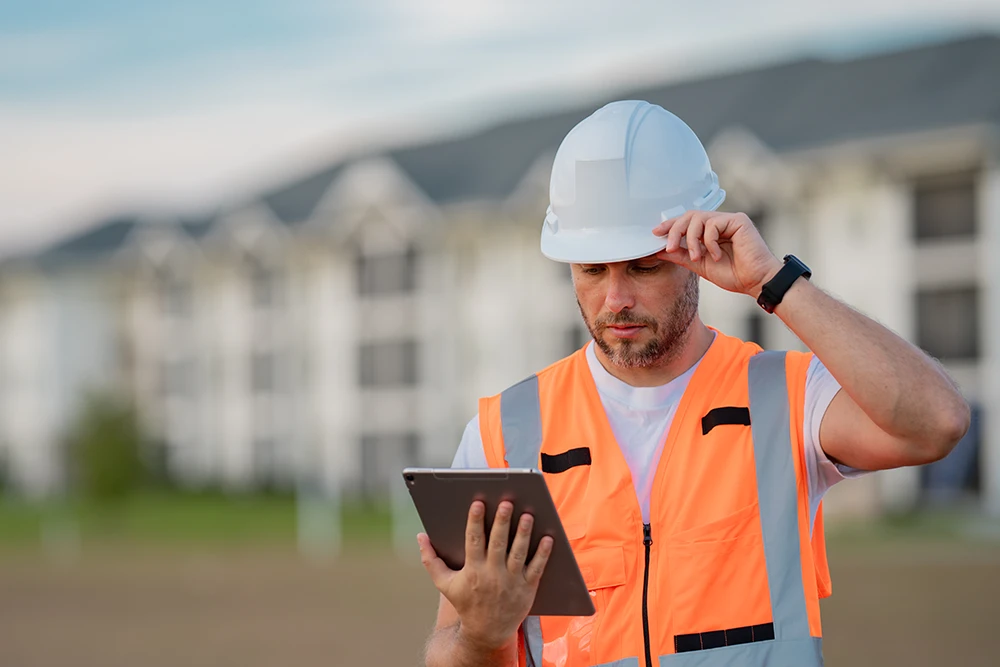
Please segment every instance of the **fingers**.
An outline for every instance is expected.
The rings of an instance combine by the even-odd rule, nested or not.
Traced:
[[[515,535],[507,561],[508,570],[513,574],[521,574],[523,571],[528,552],[533,521],[533,517],[529,514],[522,514],[519,520],[517,531]]]
[[[553,539],[549,536],[545,536],[541,540],[534,556],[525,570],[525,579],[532,585],[537,585],[540,580],[552,551]]]
[[[491,531],[487,555],[487,561],[500,566],[505,565],[506,560],[511,518],[513,511],[512,503],[505,501],[499,504]]]
[[[680,216],[663,222],[653,230],[654,235],[667,237],[666,246],[658,257],[686,266],[700,262],[707,252],[716,262],[722,260],[724,254],[721,248],[721,241],[730,237],[737,226],[733,215],[724,213],[700,211],[690,211]],[[678,253],[685,248],[687,253]]]
[[[433,583],[439,590],[446,586],[447,582],[454,576],[454,571],[449,568],[440,557],[438,557],[430,542],[429,537],[422,533],[417,535],[417,540],[420,552],[421,562],[430,576]]]
[[[708,224],[705,230],[703,240],[705,246],[712,257],[716,261],[720,261],[723,255],[719,242],[720,232],[716,224]]]
[[[681,239],[686,233],[691,220],[691,215],[686,215],[673,222],[667,233],[667,243],[665,249],[666,252],[674,252],[680,248]]]
[[[692,262],[696,262],[701,259],[702,237],[705,227],[705,215],[697,213],[692,216],[686,234],[686,243],[689,255]]]
[[[475,501],[470,507],[466,530],[466,563],[478,563],[485,560],[485,534],[484,525],[485,505],[480,501]]]

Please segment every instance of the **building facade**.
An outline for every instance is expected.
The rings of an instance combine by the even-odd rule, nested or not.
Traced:
[[[285,487],[318,482],[355,496],[384,497],[404,465],[448,465],[478,396],[492,394],[580,347],[588,338],[574,302],[568,268],[542,258],[538,246],[552,157],[562,135],[600,103],[589,108],[547,117],[522,119],[460,138],[359,156],[194,221],[123,218],[102,223],[39,254],[7,261],[0,269],[0,447],[10,481],[27,494],[57,493],[66,480],[64,445],[84,391],[102,387],[131,397],[171,473],[184,482],[240,488]],[[847,62],[803,61],[633,93],[678,113],[702,138],[729,198],[723,209],[749,212],[776,254],[795,253],[812,266],[816,283],[939,358],[975,407],[975,426],[951,458],[933,467],[887,472],[835,490],[830,506],[857,511],[911,507],[920,501],[966,498],[1000,513],[1000,274],[992,255],[1000,246],[1000,90],[982,83],[1000,68],[1000,39],[984,37]],[[702,285],[702,317],[709,325],[773,348],[802,349],[798,340],[750,299]]]

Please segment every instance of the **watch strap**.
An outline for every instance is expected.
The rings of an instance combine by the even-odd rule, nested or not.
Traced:
[[[757,300],[758,304],[768,313],[773,313],[775,309],[781,302],[785,294],[799,277],[804,277],[808,279],[812,276],[811,271],[803,262],[793,255],[785,255],[784,264],[771,280],[764,284]]]

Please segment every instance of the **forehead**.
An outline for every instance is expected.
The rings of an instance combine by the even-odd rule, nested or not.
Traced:
[[[572,264],[572,266],[578,266],[595,267],[599,266],[613,268],[627,268],[634,265],[645,266],[649,266],[668,263],[664,260],[659,259],[654,255],[650,255],[644,257],[626,261],[606,263],[587,263],[587,262]]]

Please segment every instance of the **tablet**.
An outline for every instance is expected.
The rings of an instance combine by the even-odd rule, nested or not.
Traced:
[[[532,558],[542,537],[548,534],[555,541],[529,615],[589,616],[595,614],[595,608],[565,533],[542,473],[533,469],[440,469],[408,468],[403,471],[403,477],[425,530],[436,552],[449,567],[456,570],[463,568],[465,557],[465,533],[470,505],[478,499],[485,503],[485,533],[488,540],[496,511],[500,502],[507,500],[514,504],[508,547],[509,552],[520,514],[530,512],[534,518],[528,561]]]

